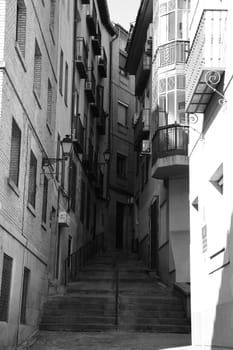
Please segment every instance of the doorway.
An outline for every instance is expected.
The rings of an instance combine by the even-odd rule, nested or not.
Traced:
[[[125,206],[123,203],[117,202],[116,205],[116,248],[119,249],[123,249],[123,245],[124,227],[124,212]]]
[[[156,270],[158,273],[159,269],[159,263],[158,250],[159,246],[158,241],[159,230],[158,232],[159,224],[159,210],[158,199],[156,199],[150,208],[150,214],[151,228],[150,239],[151,237],[150,252],[151,268]]]

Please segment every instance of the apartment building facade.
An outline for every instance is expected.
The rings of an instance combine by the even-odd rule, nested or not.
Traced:
[[[104,161],[103,153],[108,148],[108,116],[109,102],[108,98],[109,82],[109,42],[115,32],[110,20],[106,1],[52,1],[1,0],[0,5],[0,97],[0,131],[1,135],[0,148],[0,155],[2,163],[0,199],[0,272],[1,280],[0,309],[0,347],[9,349],[19,344],[37,329],[40,319],[41,310],[48,293],[60,292],[65,282],[70,259],[73,253],[104,230],[106,186],[108,166],[101,167]],[[70,148],[68,154],[64,153],[67,143]]]
[[[199,348],[204,347],[208,349],[221,348],[232,348],[233,343],[232,336],[232,316],[233,308],[232,285],[232,202],[231,198],[232,186],[231,136],[232,114],[232,48],[231,44],[232,26],[232,6],[231,1],[191,1],[190,24],[190,50],[186,67],[186,108],[190,121],[190,143],[189,148],[190,170],[190,192],[191,276],[192,343]]]
[[[140,252],[149,265],[157,271],[163,281],[170,284],[185,283],[190,282],[189,269],[189,213],[188,190],[188,129],[185,118],[185,68],[186,52],[188,48],[188,23],[189,1],[142,1],[132,33],[127,48],[128,53],[127,68],[130,74],[135,74],[135,93],[137,97],[137,108],[135,119],[134,140],[136,168],[136,182],[134,198],[135,220],[135,230]]]
[[[110,46],[111,56],[110,98],[110,143],[111,159],[108,183],[108,224],[106,232],[106,243],[109,249],[122,249],[130,251],[132,249],[133,233],[133,210],[132,203],[134,183],[134,161],[133,138],[133,131],[132,124],[135,108],[134,85],[134,77],[129,75],[125,70],[125,66],[127,55],[125,49],[128,38],[128,33],[124,28],[119,25],[115,25],[115,29],[116,35],[111,42]]]

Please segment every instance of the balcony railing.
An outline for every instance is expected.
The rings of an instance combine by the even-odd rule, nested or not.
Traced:
[[[140,114],[139,117],[136,122],[134,132],[134,140],[135,150],[139,149],[142,140],[144,139],[148,139],[150,131],[150,109],[143,109]]]
[[[159,57],[159,66],[160,68],[174,64],[183,63],[185,63],[188,55],[189,46],[189,42],[185,41],[178,41],[171,43],[160,46],[158,51]]]
[[[73,127],[72,138],[74,149],[76,153],[83,153],[84,137],[84,129],[81,121],[79,116],[74,116],[73,121]]]
[[[83,5],[90,4],[90,0],[81,0],[81,2]]]
[[[89,32],[89,33],[91,36],[95,36],[96,35],[97,25],[97,15],[95,6],[93,1],[92,7],[90,6],[88,7],[86,19],[87,24]]]
[[[79,71],[80,77],[81,78],[85,79],[87,78],[88,62],[88,52],[85,41],[83,37],[77,37],[76,42],[76,54],[75,59],[78,71]]]
[[[153,138],[152,143],[152,166],[156,162],[158,158],[162,158],[167,157],[174,155],[188,155],[188,132],[189,130],[187,126],[182,126],[177,124],[173,124],[158,128]]]
[[[186,111],[190,113],[204,113],[217,85],[220,81],[225,68],[225,30],[227,18],[227,10],[205,10],[202,15],[191,47],[187,61],[186,70]]]
[[[142,55],[141,60],[139,64],[135,78],[135,92],[136,96],[140,96],[145,87],[145,85],[148,79],[151,69],[152,62],[151,59],[151,55],[148,55],[145,51]]]
[[[98,56],[101,55],[101,33],[99,28],[96,35],[92,37],[92,46],[94,54]]]
[[[93,103],[95,102],[96,94],[96,82],[92,67],[91,69],[90,67],[88,71],[88,78],[85,83],[85,92],[87,96],[89,103]]]
[[[106,53],[104,47],[102,47],[101,50],[101,54],[98,59],[98,69],[100,74],[102,78],[106,78],[107,76],[107,58]]]

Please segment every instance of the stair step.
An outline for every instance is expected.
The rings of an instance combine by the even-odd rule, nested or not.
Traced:
[[[164,325],[156,325],[146,324],[142,325],[132,324],[121,324],[118,328],[119,330],[124,331],[128,331],[147,332],[152,332],[171,333],[190,333],[191,329],[190,326],[186,325],[168,325],[170,324]]]
[[[55,324],[57,323],[51,324],[45,324],[45,323],[40,325],[40,330],[53,331],[66,331],[85,332],[101,332],[105,331],[114,330],[116,329],[116,326],[113,324],[81,324],[83,323],[77,324],[68,324],[70,325],[62,324]]]
[[[98,324],[114,324],[115,320],[115,317],[106,316],[106,315],[101,316],[97,316],[94,314],[91,316],[69,316],[63,315],[55,317],[51,315],[52,316],[43,317],[42,320],[42,324],[56,324],[60,325],[61,324],[72,325],[77,323],[78,324],[82,323],[83,324],[93,324],[91,323]]]

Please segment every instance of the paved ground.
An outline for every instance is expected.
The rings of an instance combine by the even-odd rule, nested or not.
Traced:
[[[35,344],[28,344],[18,349],[23,350],[29,349],[32,350],[77,350],[139,350],[174,349],[174,348],[183,347],[178,350],[190,350],[189,344],[191,344],[190,335],[184,334],[164,334],[146,333],[124,332],[117,331],[113,332],[95,333],[82,333],[60,332],[46,332],[44,331],[37,334]]]

